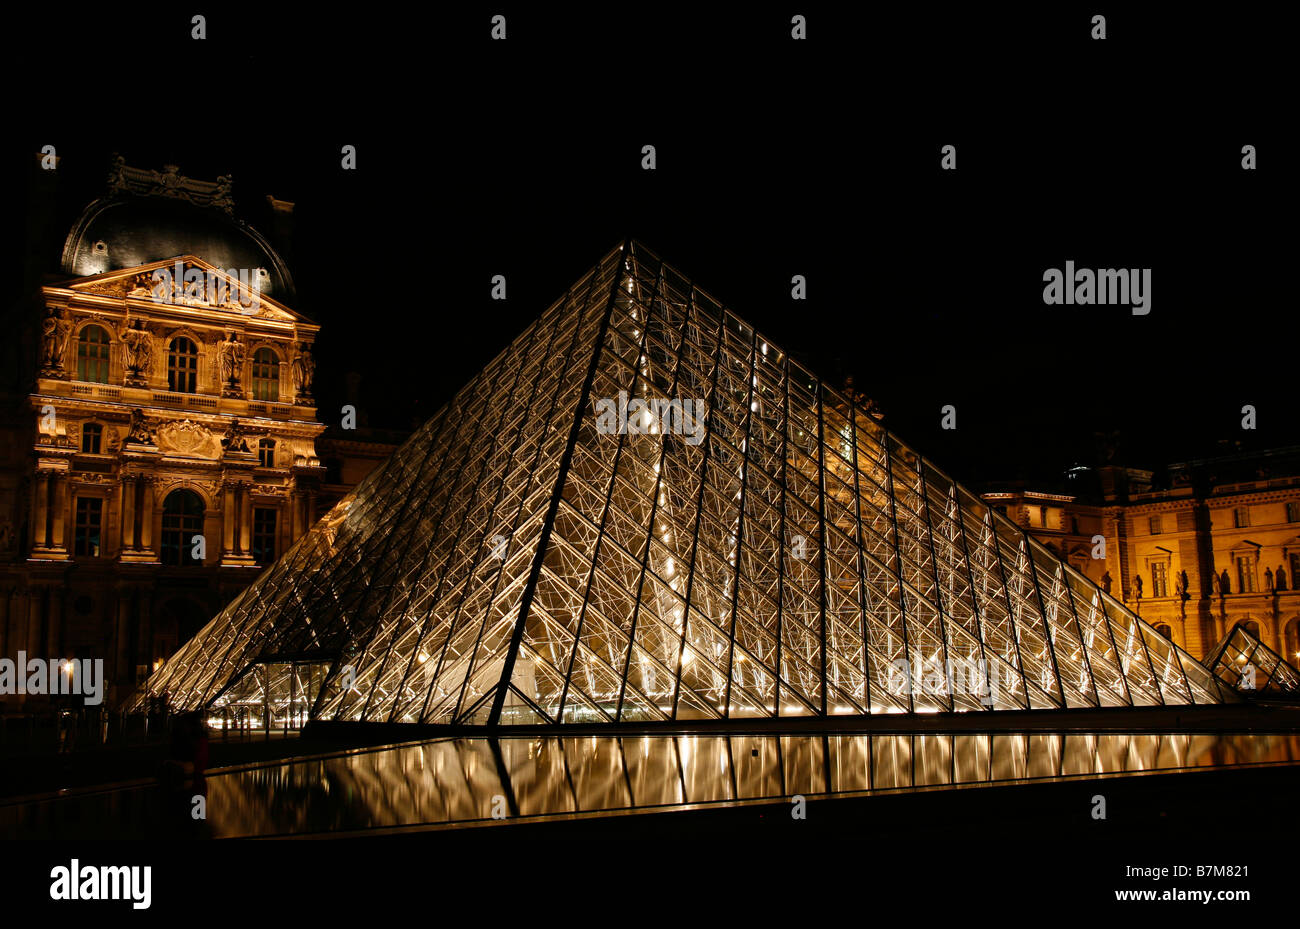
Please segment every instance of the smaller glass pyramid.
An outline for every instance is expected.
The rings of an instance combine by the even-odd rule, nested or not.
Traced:
[[[1274,651],[1268,647],[1243,623],[1238,622],[1211,652],[1207,664],[1219,680],[1243,694],[1300,694],[1300,673]]]

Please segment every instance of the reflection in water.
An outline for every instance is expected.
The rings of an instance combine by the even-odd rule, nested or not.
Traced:
[[[213,772],[208,779],[208,823],[213,837],[282,835],[424,825],[491,823],[495,806],[513,818],[604,813],[789,797],[999,783],[1041,779],[1292,762],[1300,760],[1300,734],[1145,734],[978,733],[876,735],[569,737],[448,739]],[[115,824],[117,829],[99,834],[130,834],[148,791],[142,788],[0,808],[0,836],[93,835],[93,824]]]

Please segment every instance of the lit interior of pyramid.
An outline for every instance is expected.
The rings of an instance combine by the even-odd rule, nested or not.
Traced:
[[[295,728],[309,720],[444,724],[596,723],[1219,703],[1236,697],[1204,666],[904,444],[851,398],[830,387],[639,244],[616,247],[302,539],[151,677],[134,701],[163,698],[175,709],[207,709],[216,719]]]

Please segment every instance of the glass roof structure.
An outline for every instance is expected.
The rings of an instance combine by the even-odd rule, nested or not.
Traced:
[[[1211,652],[1211,657],[1206,663],[1217,677],[1227,685],[1244,694],[1300,695],[1300,675],[1295,668],[1267,646],[1244,624],[1238,622],[1223,640]]]
[[[636,241],[615,248],[153,676],[133,699],[137,709],[161,695],[173,709],[243,710],[266,722],[321,720],[493,725],[693,720],[1218,703],[1239,698],[1192,657],[889,432],[851,397],[830,387]]]

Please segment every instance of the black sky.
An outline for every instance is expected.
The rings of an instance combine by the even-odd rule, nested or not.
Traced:
[[[1282,25],[1267,19],[1110,15],[1106,42],[1089,40],[1091,8],[1024,15],[926,8],[913,14],[846,13],[833,6],[702,11],[695,5],[541,11],[532,5],[420,12],[375,10],[366,22],[321,12],[207,8],[209,39],[190,40],[189,12],[112,12],[28,24],[63,43],[57,60],[33,46],[5,64],[16,95],[6,156],[9,232],[55,269],[62,238],[82,207],[101,192],[111,151],[144,168],[176,163],[188,177],[232,174],[239,212],[266,232],[259,209],[267,193],[296,203],[292,263],[301,311],[323,324],[318,353],[322,419],[341,403],[345,371],[360,372],[370,422],[402,428],[429,415],[624,235],[633,235],[833,383],[851,374],[902,437],[962,479],[1055,481],[1068,463],[1095,461],[1099,435],[1118,434],[1119,460],[1141,468],[1243,446],[1300,445],[1293,274],[1294,156],[1281,144],[1288,113]],[[1134,317],[1128,308],[1044,306],[1042,272],[1070,259],[1079,266],[1152,268],[1151,315]],[[48,142],[62,155],[57,211],[47,241],[31,242],[32,153]],[[789,41],[790,12],[809,16],[809,41]],[[508,41],[487,40],[489,16],[507,14]],[[939,146],[957,145],[958,171],[939,170]],[[357,145],[359,171],[339,169],[342,144]],[[509,301],[490,301],[489,280],[507,275]],[[791,275],[807,276],[809,300],[790,301]],[[1256,145],[1261,169],[1241,171],[1241,147]],[[1241,406],[1257,406],[1259,430],[1241,431]],[[641,145],[657,146],[658,170],[640,170]],[[940,430],[942,405],[957,406],[958,430]],[[380,307],[401,306],[405,326],[387,323]]]

